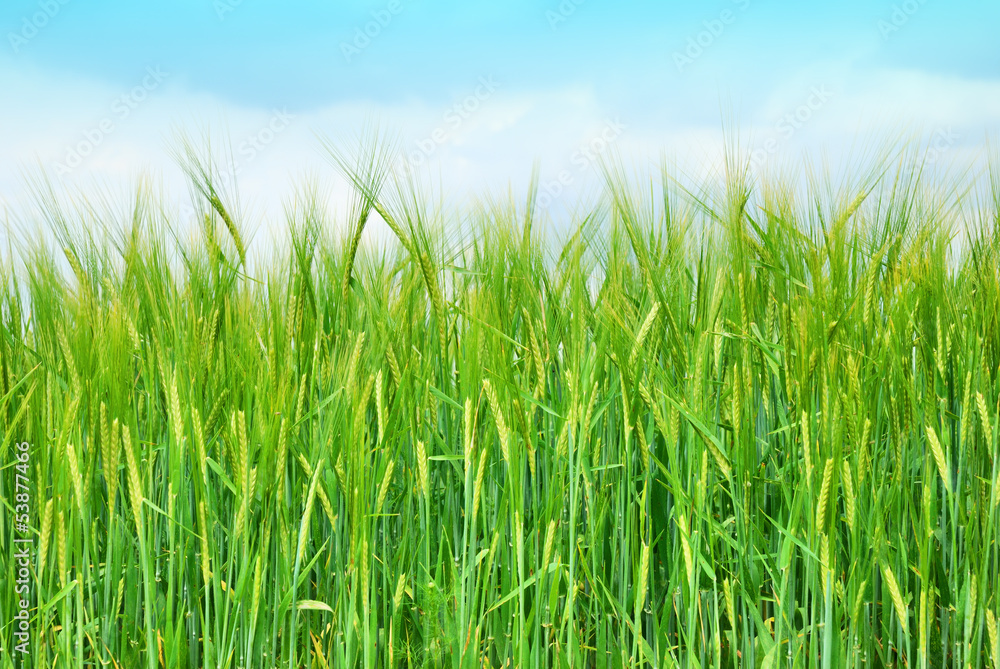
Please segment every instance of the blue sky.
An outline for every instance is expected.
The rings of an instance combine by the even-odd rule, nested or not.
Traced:
[[[939,145],[951,160],[975,155],[1000,125],[1000,3],[932,0],[817,3],[741,0],[702,2],[511,1],[499,3],[416,0],[377,0],[369,2],[226,0],[5,0],[0,10],[0,203],[13,208],[21,197],[24,167],[42,165],[68,184],[87,180],[124,181],[147,169],[161,177],[172,193],[182,184],[168,154],[176,128],[217,133],[230,142],[240,163],[238,181],[268,212],[305,172],[332,173],[317,150],[316,134],[349,135],[373,117],[400,133],[404,149],[452,189],[480,190],[524,183],[536,159],[549,182],[568,170],[571,191],[590,179],[588,154],[611,147],[642,162],[666,154],[690,165],[718,161],[724,119],[733,119],[758,163],[790,159],[804,151],[837,150],[854,138],[904,129]],[[77,147],[88,153],[63,170]],[[494,82],[484,95],[481,80]]]
[[[31,65],[127,86],[144,66],[154,62],[177,73],[193,91],[208,92],[245,106],[285,106],[298,111],[347,100],[399,101],[415,97],[431,101],[458,91],[470,80],[488,70],[528,90],[586,82],[609,96],[639,97],[645,83],[669,88],[683,78],[671,57],[726,9],[736,18],[715,40],[690,75],[711,78],[728,91],[750,99],[764,95],[769,84],[813,62],[854,56],[861,68],[895,66],[964,77],[995,77],[1000,71],[1000,3],[915,0],[900,29],[880,29],[879,20],[892,26],[893,8],[908,9],[905,3],[873,2],[809,3],[748,0],[693,3],[573,1],[495,3],[413,0],[338,3],[297,0],[279,3],[250,0],[187,0],[160,2],[57,0],[8,0],[0,13],[13,65]],[[357,31],[381,16],[385,24],[359,53],[350,53]],[[15,38],[38,11],[54,14],[33,38],[21,44]]]
[[[526,90],[586,82],[609,96],[638,97],[646,83],[668,88],[684,77],[674,66],[672,55],[727,9],[735,16],[688,74],[712,78],[728,90],[751,99],[764,95],[769,84],[813,62],[850,57],[862,68],[895,66],[964,77],[995,77],[1000,71],[1000,3],[914,0],[906,22],[884,39],[878,21],[892,22],[893,8],[907,9],[905,2],[800,3],[757,0],[682,3],[573,1],[495,3],[413,0],[363,2],[224,0],[185,0],[166,2],[55,0],[7,0],[0,16],[14,65],[33,65],[126,86],[150,62],[175,72],[193,91],[208,92],[242,105],[304,110],[347,100],[400,101],[415,97],[432,101],[461,90],[465,82],[489,71]],[[11,35],[23,31],[23,22],[48,6],[59,8],[45,26],[25,44],[11,45]],[[348,61],[342,44],[354,45],[355,32],[380,16],[387,25]]]

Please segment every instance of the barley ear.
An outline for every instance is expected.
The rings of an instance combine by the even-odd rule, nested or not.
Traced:
[[[842,482],[845,499],[845,511],[848,526],[853,532],[854,528],[856,505],[854,489],[852,478],[850,464],[845,460],[842,467]]]
[[[933,456],[947,492],[951,494],[952,490],[951,478],[944,451],[933,428],[928,426],[926,432]]]
[[[909,636],[908,625],[908,611],[902,597],[898,583],[889,565],[883,565],[883,574],[895,609],[900,623],[905,635]]]
[[[488,379],[484,379],[483,383],[483,387],[493,413],[500,441],[501,451],[505,463],[510,465],[509,446],[509,442],[510,434],[495,390]]]
[[[556,520],[551,520],[548,525],[545,538],[541,566],[543,572],[548,566],[551,560],[554,543],[556,524]]]
[[[385,499],[387,495],[388,489],[391,482],[394,468],[394,460],[389,460],[381,483],[379,488],[376,506],[376,514],[381,513]]]
[[[636,589],[635,606],[635,614],[637,618],[646,604],[650,554],[650,547],[648,543],[643,542],[640,557],[639,571]]]
[[[416,455],[418,471],[418,480],[421,491],[425,497],[429,495],[429,483],[428,460],[425,446],[422,440],[417,440],[416,451]]]
[[[737,625],[735,611],[734,600],[732,592],[732,588],[728,577],[726,577],[723,582],[723,589],[727,616],[730,622],[730,626],[733,630],[737,629]]]
[[[85,518],[84,511],[86,505],[83,494],[82,477],[78,460],[76,449],[72,443],[66,443],[66,453],[69,465],[71,479],[74,496],[81,518]]]
[[[833,466],[833,462],[832,458],[828,458],[825,464],[820,495],[817,503],[816,522],[817,531],[821,533],[826,533],[826,515],[829,504],[830,491],[832,482]]]
[[[135,454],[133,448],[129,427],[126,425],[122,425],[122,446],[125,452],[128,470],[128,482],[132,508],[134,516],[134,520],[138,533],[142,535],[141,509],[143,498],[142,486]]]
[[[992,609],[987,609],[987,628],[989,643],[994,669],[1000,669],[1000,646],[998,646],[998,640],[997,621]]]
[[[985,436],[987,440],[992,440],[992,428],[988,409],[984,399],[981,393],[977,392],[976,397],[977,408],[979,413],[982,427]]]

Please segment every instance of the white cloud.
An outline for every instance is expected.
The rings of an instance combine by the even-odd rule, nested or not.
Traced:
[[[335,138],[356,132],[369,119],[401,132],[402,146],[412,155],[424,153],[424,168],[455,198],[470,192],[505,190],[510,182],[516,192],[526,186],[534,159],[541,163],[543,181],[550,182],[567,169],[573,178],[565,196],[568,204],[595,180],[591,162],[581,169],[580,150],[591,145],[616,121],[626,128],[607,143],[641,168],[664,155],[691,174],[707,174],[722,159],[723,137],[718,117],[681,125],[666,124],[648,110],[615,110],[614,101],[601,100],[589,86],[569,86],[546,91],[523,91],[505,82],[456,117],[455,106],[475,95],[480,82],[470,81],[468,90],[439,106],[416,101],[384,106],[352,101],[297,115],[279,131],[269,130],[276,110],[244,108],[186,89],[180,77],[165,76],[123,118],[115,103],[131,93],[101,82],[78,80],[0,60],[0,89],[5,90],[5,103],[0,108],[3,147],[0,151],[0,208],[21,209],[25,194],[20,171],[39,163],[53,172],[109,119],[113,126],[75,170],[59,178],[64,185],[84,187],[93,182],[126,183],[143,170],[158,175],[171,198],[186,199],[187,185],[169,153],[174,128],[183,127],[196,136],[207,121],[216,135],[228,136],[239,168],[240,195],[258,222],[271,221],[267,234],[281,228],[281,205],[308,174],[318,174],[332,188],[334,209],[343,207],[345,188],[319,150],[316,131]],[[781,140],[766,159],[783,160],[824,147],[835,154],[871,130],[889,131],[904,128],[929,134],[948,127],[960,138],[953,147],[955,157],[980,155],[986,131],[1000,126],[1000,81],[962,79],[906,70],[857,71],[849,62],[806,69],[772,90],[759,107],[752,110],[740,134],[758,151],[769,136]],[[815,100],[814,89],[825,86],[832,93],[786,138],[778,126],[783,118]],[[685,94],[705,94],[701,83],[691,82],[691,91],[671,90],[660,95],[665,109],[684,104]],[[151,83],[146,72],[138,70],[135,86]]]

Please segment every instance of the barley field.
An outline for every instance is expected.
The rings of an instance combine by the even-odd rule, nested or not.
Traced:
[[[24,226],[0,265],[0,468],[0,669],[19,667],[513,667],[603,668],[633,667],[989,667],[999,669],[997,618],[1000,613],[1000,414],[1000,160],[987,158],[985,170],[941,177],[909,146],[880,153],[842,180],[818,169],[787,177],[756,177],[733,151],[713,178],[691,187],[666,170],[640,173],[606,161],[601,194],[559,234],[532,195],[485,198],[459,210],[444,208],[394,167],[387,143],[325,146],[355,194],[344,216],[331,216],[317,190],[305,186],[287,206],[285,244],[250,264],[246,224],[222,186],[216,164],[189,147],[178,155],[201,208],[196,235],[182,236],[154,188],[140,184],[130,201],[68,200],[41,178],[34,183],[39,218],[55,243],[43,243]],[[28,596],[30,656],[19,653],[15,612]],[[376,240],[366,222],[382,218],[393,238]],[[27,499],[28,531],[17,529],[15,506]],[[24,566],[27,595],[14,589]],[[26,536],[31,559],[15,556]]]

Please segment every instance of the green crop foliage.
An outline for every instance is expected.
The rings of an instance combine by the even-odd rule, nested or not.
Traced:
[[[1000,612],[1000,378],[1000,170],[948,178],[930,174],[910,148],[881,154],[853,178],[758,179],[730,152],[720,182],[685,188],[668,173],[633,176],[613,162],[605,164],[603,196],[558,241],[537,203],[537,187],[526,200],[486,199],[459,212],[442,208],[390,166],[394,151],[373,133],[352,148],[324,145],[356,194],[346,220],[332,220],[314,189],[306,188],[287,206],[287,245],[248,267],[254,244],[213,163],[191,149],[177,153],[202,207],[198,234],[184,240],[146,183],[124,205],[89,199],[69,206],[42,179],[34,183],[39,209],[56,244],[22,240],[0,265],[0,612],[0,669],[15,666],[15,444],[31,442],[31,660],[33,667],[559,667],[999,667],[996,620]],[[376,215],[386,222],[395,239],[375,244],[364,233]]]

